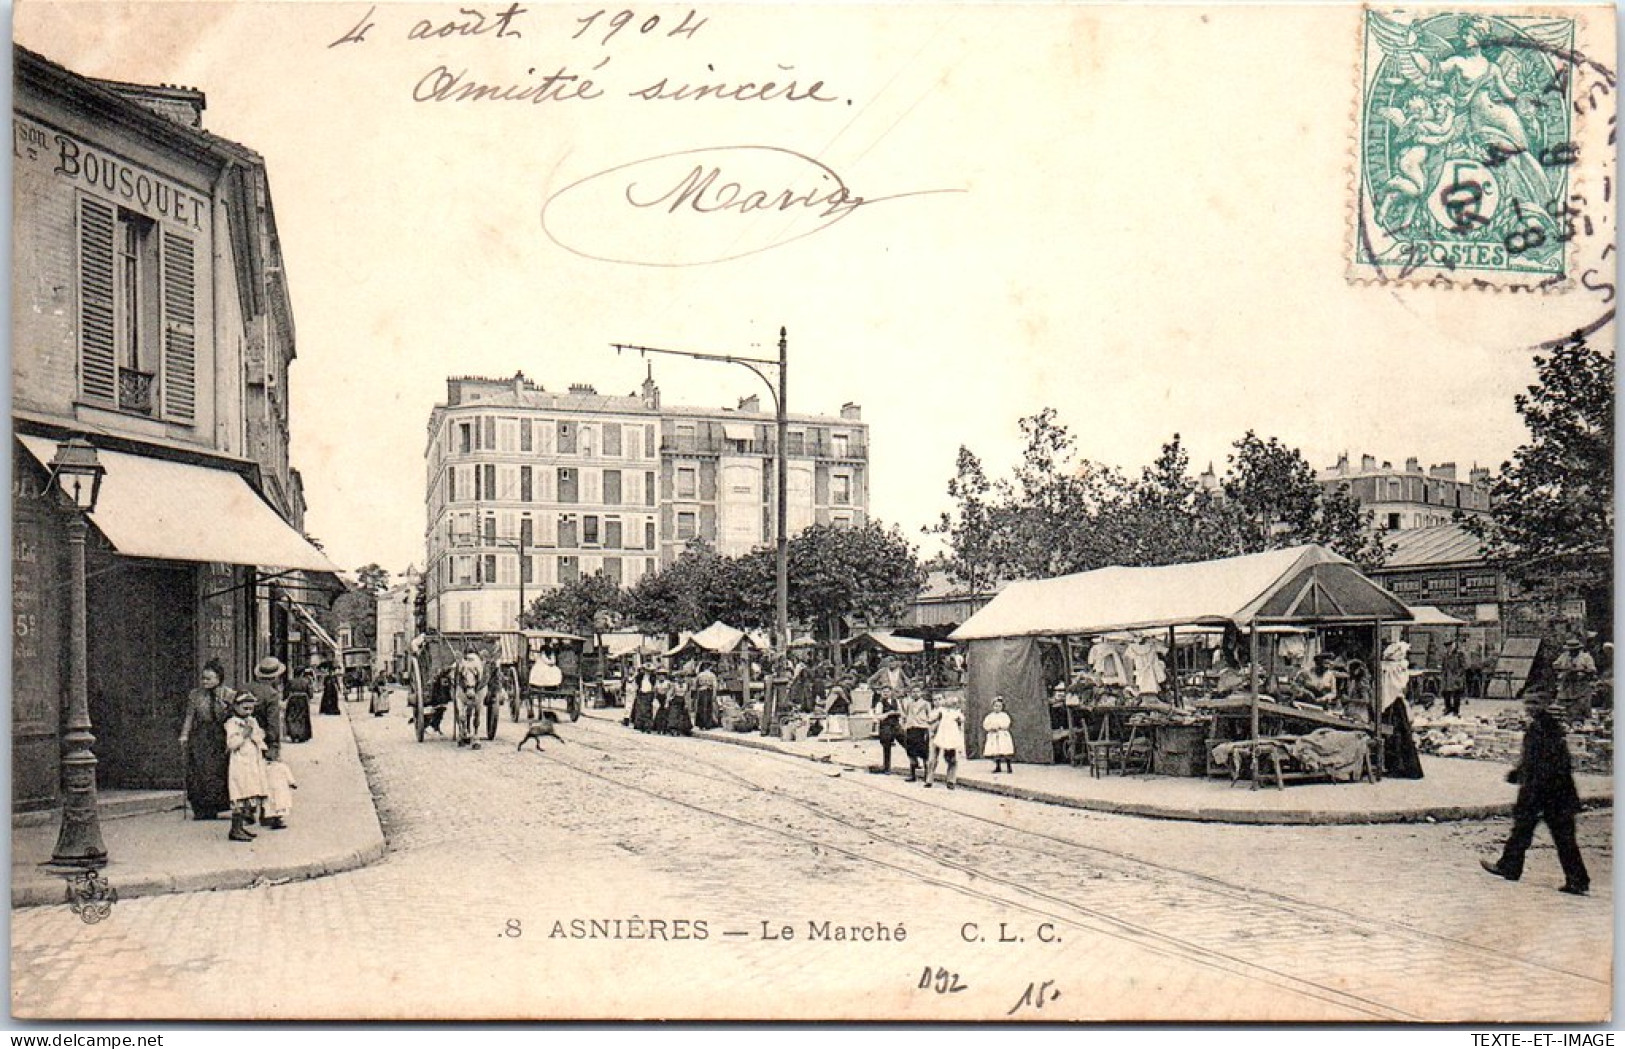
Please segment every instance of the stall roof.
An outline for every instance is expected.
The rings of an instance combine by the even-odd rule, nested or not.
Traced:
[[[900,636],[892,630],[871,630],[844,641],[844,645],[868,644],[897,655],[917,655],[925,652],[925,642],[921,639]],[[934,647],[944,649],[955,647],[950,641],[933,641]]]
[[[620,657],[636,653],[647,655],[661,655],[666,649],[660,638],[635,633],[606,633],[600,637],[605,650],[610,657]]]
[[[1425,627],[1430,626],[1468,626],[1468,621],[1449,614],[1435,606],[1422,605],[1410,606],[1412,617],[1411,626]]]
[[[1211,561],[1153,567],[1112,567],[1049,579],[1014,582],[950,636],[956,641],[1021,636],[1062,636],[1191,624],[1243,626],[1259,619],[1278,621],[1309,621],[1377,617],[1394,622],[1412,618],[1404,603],[1360,573],[1349,561],[1321,546],[1308,545]]]
[[[693,645],[711,652],[721,654],[733,652],[748,637],[743,631],[718,621],[698,632],[690,634],[684,634],[677,645],[668,651],[666,655],[674,655]]]

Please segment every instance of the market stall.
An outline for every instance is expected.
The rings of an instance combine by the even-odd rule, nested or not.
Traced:
[[[719,680],[718,705],[730,717],[739,710],[748,708],[762,699],[764,689],[760,673],[753,669],[752,655],[765,649],[766,639],[718,621],[700,631],[680,635],[678,643],[666,651],[665,655],[674,669],[683,669],[687,663],[709,662],[713,665]]]
[[[1411,619],[1405,606],[1343,558],[1320,546],[1302,546],[1205,562],[1152,567],[1113,567],[1050,579],[1012,583],[950,636],[968,647],[967,750],[972,758],[981,755],[981,723],[995,696],[1003,696],[1012,721],[1017,760],[1042,763],[1070,760],[1103,771],[1156,771],[1159,754],[1165,770],[1194,775],[1210,772],[1212,751],[1221,743],[1247,758],[1270,749],[1269,741],[1308,737],[1317,731],[1363,733],[1369,739],[1381,733],[1381,705],[1365,700],[1339,707],[1295,698],[1308,661],[1322,652],[1364,675],[1375,671],[1381,656],[1381,626]],[[1212,658],[1206,668],[1169,656],[1181,650],[1181,628],[1203,628]]]

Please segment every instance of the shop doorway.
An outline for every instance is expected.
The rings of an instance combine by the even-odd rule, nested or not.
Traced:
[[[183,787],[182,759],[177,738],[187,694],[196,684],[195,596],[196,572],[194,565],[158,565],[113,558],[92,566],[87,611],[89,698],[98,765],[98,785],[107,789],[179,789]]]

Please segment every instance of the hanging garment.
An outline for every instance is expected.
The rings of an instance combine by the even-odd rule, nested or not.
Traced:
[[[1098,640],[1091,647],[1088,658],[1089,666],[1104,685],[1124,685],[1129,683],[1129,675],[1121,647],[1115,643]]]
[[[1385,711],[1396,701],[1404,697],[1409,683],[1409,664],[1408,660],[1409,644],[1403,641],[1394,641],[1383,650],[1380,669],[1380,699],[1381,709]]]

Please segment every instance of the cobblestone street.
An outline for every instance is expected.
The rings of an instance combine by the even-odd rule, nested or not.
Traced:
[[[13,912],[13,1011],[26,1017],[719,1018],[1430,1020],[1602,1020],[1610,1007],[1612,949],[1611,812],[1583,816],[1581,839],[1596,887],[1592,898],[1564,897],[1550,841],[1541,832],[1523,883],[1504,883],[1477,870],[1506,834],[1508,823],[1321,827],[1254,827],[1163,822],[1092,813],[914,784],[702,740],[649,737],[591,718],[563,726],[542,755],[514,750],[520,731],[510,723],[476,754],[439,738],[418,745],[402,718],[352,715],[391,850],[377,866],[308,882],[127,900],[102,925],[83,925],[63,906]],[[319,799],[304,799],[294,822],[320,820]]]

